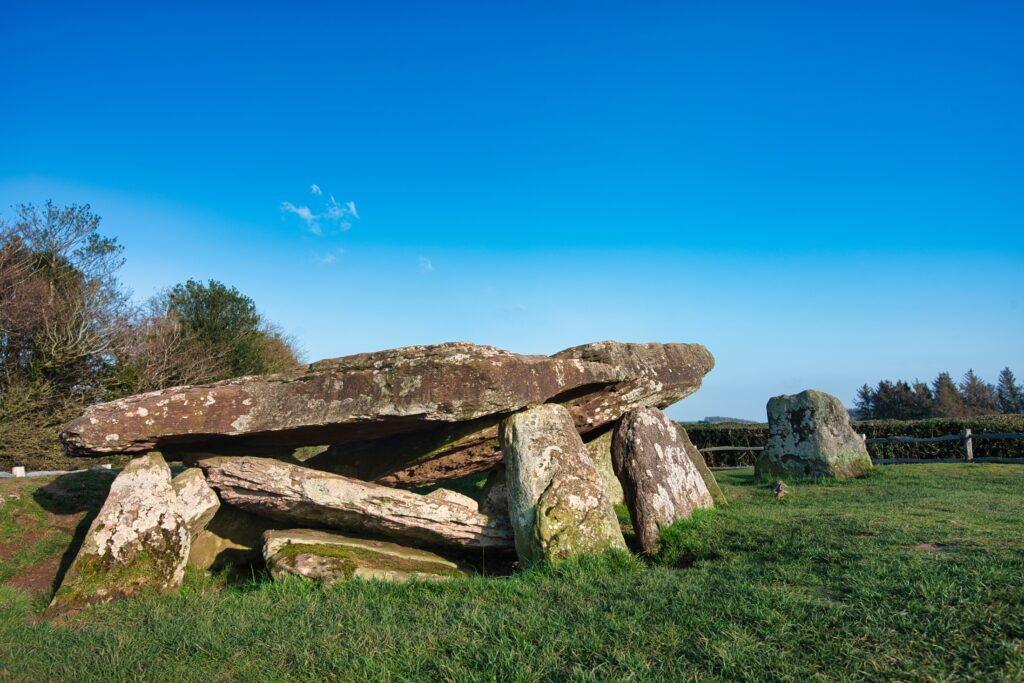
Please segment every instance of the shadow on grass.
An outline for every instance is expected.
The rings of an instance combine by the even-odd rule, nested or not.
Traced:
[[[51,596],[60,585],[66,572],[77,555],[91,525],[107,497],[115,473],[108,470],[90,470],[60,476],[34,492],[33,497],[39,506],[48,512],[57,515],[72,515],[85,513],[77,525],[73,534],[71,543],[62,555],[50,592]]]

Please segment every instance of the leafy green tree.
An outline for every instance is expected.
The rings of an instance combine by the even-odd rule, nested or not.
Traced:
[[[1002,413],[1012,414],[1024,412],[1024,390],[1017,382],[1014,375],[1009,367],[1005,367],[1001,372],[999,376],[996,391],[996,395],[999,408]]]
[[[970,368],[960,383],[960,389],[966,409],[969,415],[984,415],[998,413],[999,409],[995,389],[992,385],[985,382],[973,372]]]
[[[218,369],[206,381],[279,371],[298,364],[296,354],[280,333],[267,324],[258,312],[252,299],[216,280],[203,283],[191,279],[185,283],[177,285],[168,291],[165,298],[167,315],[178,321]]]
[[[932,385],[934,400],[933,417],[961,417],[965,415],[964,401],[959,389],[948,372],[942,372],[937,376]]]

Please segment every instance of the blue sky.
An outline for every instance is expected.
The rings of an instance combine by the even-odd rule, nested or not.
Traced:
[[[681,420],[721,414],[762,420],[768,397],[814,386],[852,402],[856,386],[885,377],[930,378],[943,369],[959,375],[971,367],[991,380],[1005,364],[1024,376],[1024,43],[1024,4],[1005,2],[724,2],[695,3],[353,3],[262,5],[19,3],[6,8],[0,31],[0,211],[20,202],[90,203],[127,250],[123,279],[140,299],[188,278],[218,278],[252,296],[266,316],[296,336],[309,359],[410,344],[466,339],[523,352],[548,353],[589,340],[694,341],[708,345],[718,362],[701,391],[668,411]]]

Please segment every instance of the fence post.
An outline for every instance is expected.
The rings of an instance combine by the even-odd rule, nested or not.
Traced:
[[[12,468],[12,475],[19,478],[28,476],[27,475],[25,466],[16,466]]]
[[[963,443],[966,459],[968,462],[972,462],[974,458],[973,453],[973,443],[972,430],[966,427],[962,432]]]

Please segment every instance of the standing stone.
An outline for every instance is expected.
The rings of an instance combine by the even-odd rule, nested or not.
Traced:
[[[180,587],[190,548],[190,535],[185,521],[178,511],[177,496],[172,485],[170,469],[159,453],[152,453],[129,462],[113,482],[106,500],[89,529],[79,552],[66,574],[48,610],[53,615],[74,611],[91,604],[101,603],[146,591],[163,592]]]
[[[688,456],[693,464],[699,472],[713,499],[715,505],[721,506],[728,504],[728,500],[718,484],[714,474],[708,466],[705,459],[702,454],[691,441],[685,428],[675,422],[677,431]]]
[[[269,530],[264,535],[263,555],[272,576],[278,580],[289,574],[296,574],[327,583],[348,578],[356,578],[403,582],[413,579],[434,581],[455,578],[465,575],[456,564],[434,553],[389,542],[318,530],[295,529],[291,530]]]
[[[172,481],[172,486],[177,497],[177,508],[189,531],[192,541],[204,530],[215,515],[220,506],[220,502],[215,492],[208,484],[200,468],[189,468],[177,476]]]
[[[783,477],[823,477],[850,478],[862,476],[872,469],[872,463],[862,439],[852,428],[848,413],[838,398],[819,391],[807,390],[798,394],[772,397],[767,404],[769,434],[765,447],[755,465],[755,475],[762,480]]]
[[[654,552],[658,546],[660,530],[677,520],[690,518],[694,509],[714,507],[713,499],[699,471],[690,458],[675,424],[661,411],[653,408],[641,408],[628,411],[614,433],[611,452],[616,473],[622,483],[626,501],[641,548],[647,552]]]
[[[557,404],[543,404],[511,416],[502,425],[500,432],[501,446],[506,465],[510,513],[519,559],[525,566],[543,560],[560,560],[582,554],[599,553],[609,549],[626,549],[615,513],[588,452],[574,426],[572,416],[565,407]]]
[[[588,450],[600,477],[609,500],[614,504],[623,504],[625,500],[623,489],[615,473],[611,456],[611,447],[612,431],[610,430],[586,444]]]

